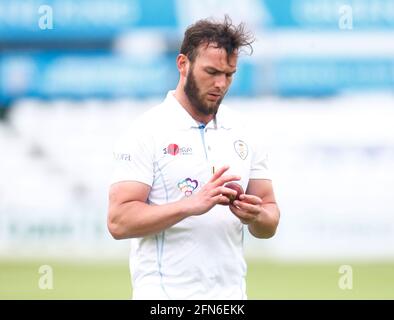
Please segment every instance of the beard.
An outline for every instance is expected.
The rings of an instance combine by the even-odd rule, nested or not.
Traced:
[[[223,98],[223,96],[215,102],[209,102],[205,103],[200,89],[195,78],[193,72],[192,67],[187,74],[186,83],[184,87],[184,91],[190,102],[195,109],[200,113],[204,115],[216,115],[217,112]]]

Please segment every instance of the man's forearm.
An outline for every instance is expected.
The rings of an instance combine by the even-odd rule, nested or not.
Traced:
[[[257,238],[271,238],[275,234],[279,221],[279,215],[280,215],[278,207],[275,203],[269,203],[262,206],[262,212],[258,215],[257,220],[249,224],[248,228],[251,234]]]
[[[110,208],[112,211],[108,220],[108,226],[111,233],[115,239],[121,239],[141,237],[158,233],[168,228],[189,216],[182,200],[158,206],[154,205],[150,205],[140,201],[133,201],[119,205],[115,208]]]

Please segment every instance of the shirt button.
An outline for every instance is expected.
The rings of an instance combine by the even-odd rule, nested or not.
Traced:
[[[207,147],[208,151],[211,151],[211,147],[209,146]]]

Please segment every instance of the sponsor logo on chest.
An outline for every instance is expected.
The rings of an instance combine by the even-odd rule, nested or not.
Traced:
[[[164,154],[168,154],[174,156],[179,155],[192,155],[192,148],[187,146],[180,146],[176,144],[170,143],[167,147],[163,148],[163,152]]]

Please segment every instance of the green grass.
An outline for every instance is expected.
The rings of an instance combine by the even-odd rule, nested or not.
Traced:
[[[342,274],[338,274],[340,263],[278,263],[254,260],[248,262],[248,273],[247,282],[249,299],[394,299],[394,263],[347,263],[352,267],[353,275],[353,288],[349,290],[339,289],[338,282]],[[131,292],[127,262],[119,263],[104,263],[48,262],[0,261],[0,299],[130,299]],[[53,290],[40,290],[38,284],[42,274],[39,274],[39,267],[44,264],[51,265],[53,272]]]
[[[339,272],[340,263],[294,263],[290,264],[272,263],[254,261],[249,264],[247,283],[248,295],[248,299],[394,299],[394,263],[346,263],[352,267],[352,289],[341,289],[339,285],[339,279],[345,275]]]
[[[106,264],[100,263],[87,263],[53,262],[0,262],[0,299],[127,299],[131,297],[130,280],[127,263]],[[53,272],[53,289],[43,290],[39,288],[39,279],[44,275],[39,273],[39,269],[42,264],[51,265]]]

